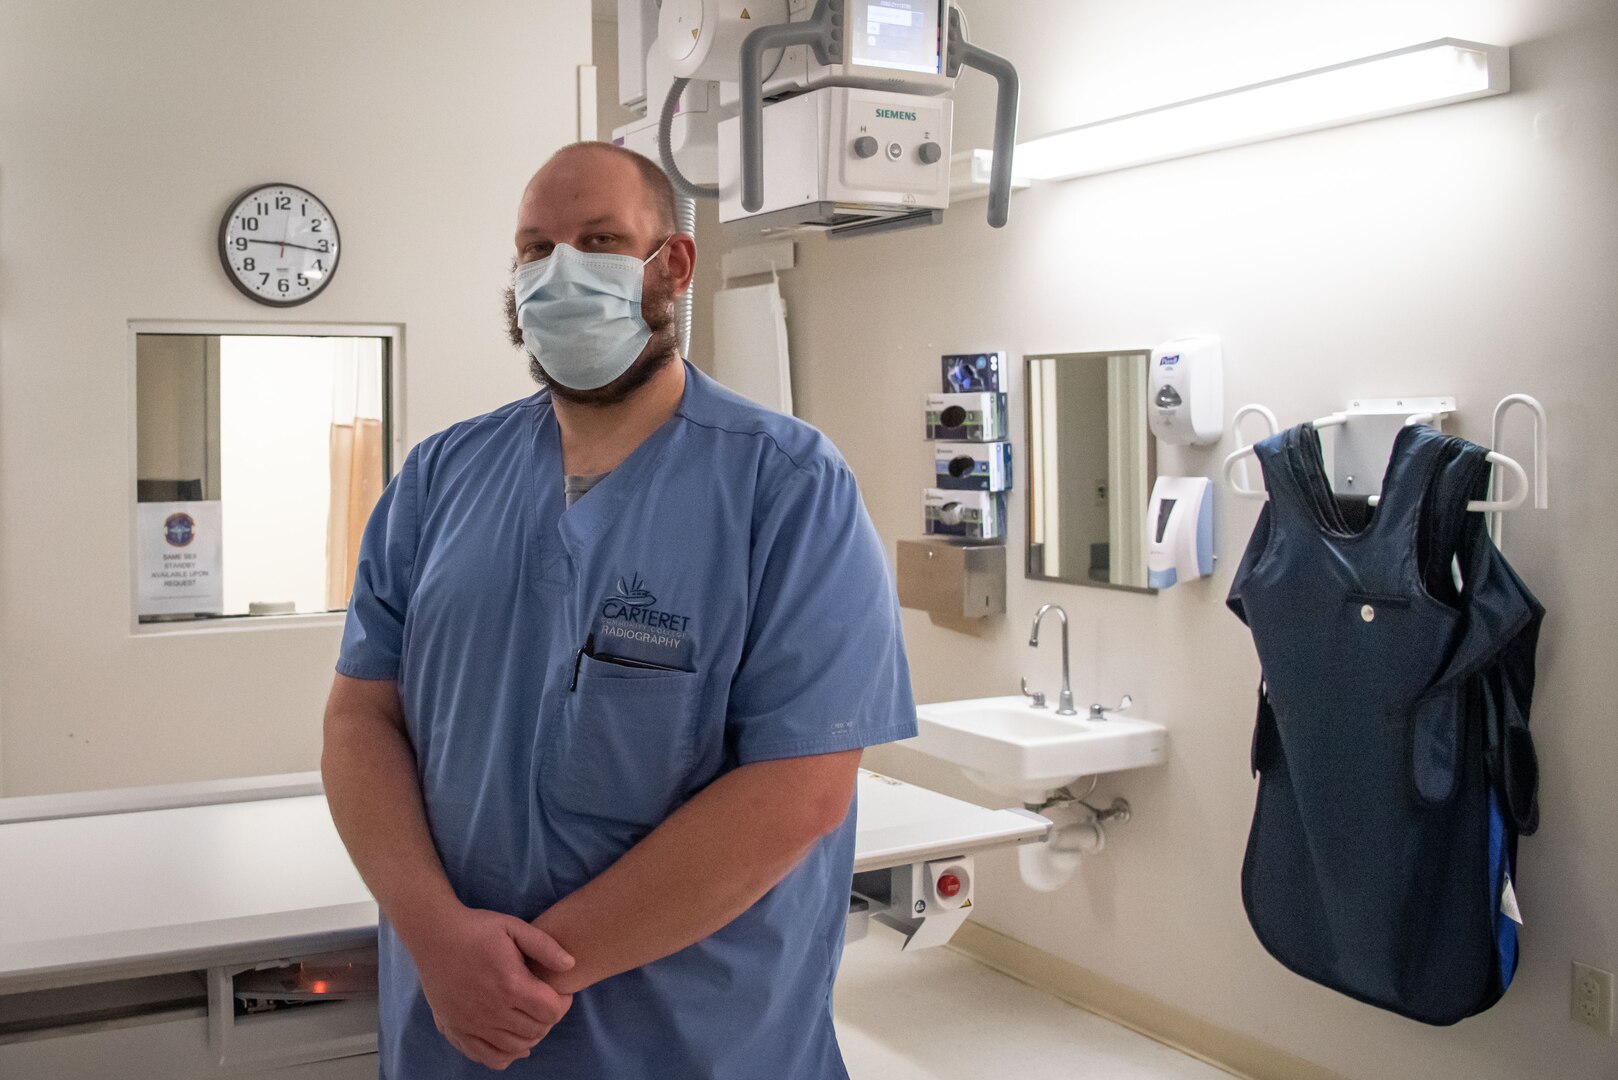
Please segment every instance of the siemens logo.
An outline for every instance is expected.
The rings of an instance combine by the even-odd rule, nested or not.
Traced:
[[[896,119],[911,121],[917,120],[917,113],[909,111],[904,111],[882,108],[877,108],[876,112],[877,118]]]

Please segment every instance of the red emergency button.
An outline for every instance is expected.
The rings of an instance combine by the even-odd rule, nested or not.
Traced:
[[[936,887],[938,894],[946,899],[955,897],[960,892],[962,884],[960,878],[952,873],[945,873],[939,877]]]

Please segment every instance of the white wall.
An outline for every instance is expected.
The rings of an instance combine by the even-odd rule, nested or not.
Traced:
[[[129,629],[130,424],[127,323],[132,319],[401,323],[405,328],[405,443],[532,391],[524,363],[505,343],[500,296],[508,274],[516,201],[530,173],[555,148],[576,138],[576,66],[590,62],[590,5],[583,0],[488,0],[468,6],[286,0],[273,7],[181,1],[59,4],[0,0],[0,552],[0,790],[9,795],[314,768],[318,760],[320,713],[340,633],[336,623],[171,636],[133,636]],[[233,197],[251,184],[282,180],[311,188],[334,209],[345,246],[340,272],[320,298],[282,315],[244,298],[226,281],[215,253],[217,223]]]
[[[936,388],[939,354],[1002,345],[1017,354],[1144,347],[1187,332],[1217,331],[1225,342],[1229,408],[1260,399],[1290,423],[1331,411],[1353,395],[1457,394],[1460,434],[1486,441],[1493,403],[1514,390],[1538,394],[1554,418],[1551,511],[1517,514],[1508,522],[1507,554],[1548,605],[1535,723],[1544,776],[1542,832],[1520,850],[1525,960],[1510,994],[1491,1012],[1450,1029],[1430,1029],[1352,1002],[1287,973],[1256,944],[1239,903],[1238,875],[1254,794],[1247,758],[1258,668],[1249,636],[1221,603],[1258,508],[1222,497],[1216,504],[1219,575],[1154,597],[1010,578],[1007,615],[970,640],[908,611],[905,625],[919,699],[930,701],[1014,692],[1019,675],[1054,693],[1058,670],[1054,635],[1035,652],[1025,645],[1029,620],[1040,601],[1062,602],[1075,619],[1073,673],[1081,703],[1134,694],[1138,712],[1172,728],[1169,765],[1105,779],[1099,797],[1128,796],[1136,815],[1065,889],[1049,896],[1025,890],[1005,857],[980,868],[981,920],[1053,954],[1357,1079],[1487,1080],[1614,1077],[1618,1045],[1568,1020],[1569,962],[1575,958],[1618,971],[1618,732],[1608,684],[1618,620],[1618,580],[1606,570],[1618,525],[1615,421],[1618,257],[1618,19],[1610,0],[1320,0],[989,2],[970,2],[973,38],[1019,64],[1026,135],[1449,34],[1513,46],[1515,92],[1503,97],[1033,190],[1015,197],[1008,229],[988,230],[981,200],[951,210],[943,227],[853,241],[802,243],[800,269],[785,275],[799,410],[836,440],[858,473],[870,511],[888,544],[913,533],[932,448],[915,437],[922,395]],[[993,798],[930,760],[896,747],[868,755],[874,767],[966,796]],[[967,74],[958,95],[962,146],[987,144],[990,82]],[[1212,474],[1231,444],[1161,454],[1159,472]],[[1025,509],[1018,491],[1011,510],[1013,569],[1021,563]],[[1022,433],[1019,363],[1012,430]]]

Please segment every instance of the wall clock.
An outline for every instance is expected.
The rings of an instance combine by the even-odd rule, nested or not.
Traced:
[[[253,300],[275,307],[290,307],[310,301],[327,286],[335,272],[341,251],[336,220],[323,202],[309,191],[291,184],[273,183],[254,186],[238,197],[222,219],[219,230],[219,255],[228,277],[238,289]]]

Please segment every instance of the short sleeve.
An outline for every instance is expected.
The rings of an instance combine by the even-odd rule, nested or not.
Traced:
[[[394,679],[398,676],[411,577],[419,539],[416,453],[412,450],[403,467],[386,488],[372,512],[364,532],[336,670],[347,677],[370,680]]]
[[[851,750],[916,735],[916,718],[894,587],[879,539],[864,508],[853,476],[841,461],[822,461],[794,471],[766,496],[767,505],[755,522],[750,585],[752,592],[746,642],[732,685],[727,720],[727,737],[740,763]]]

